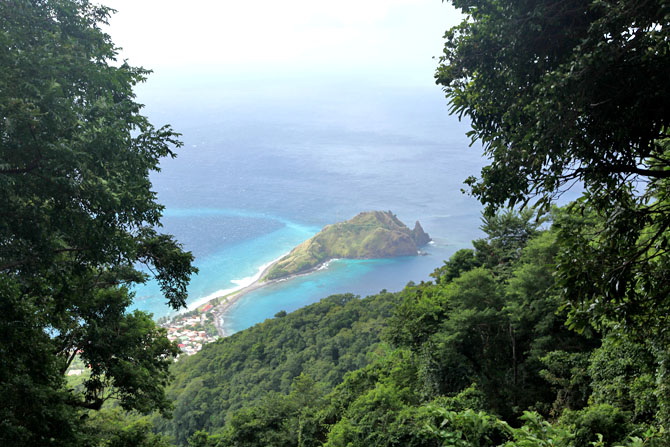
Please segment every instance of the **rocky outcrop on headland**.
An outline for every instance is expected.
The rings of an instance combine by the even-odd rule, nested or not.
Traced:
[[[430,238],[417,221],[412,231],[390,211],[371,211],[361,213],[348,221],[326,226],[318,234],[294,248],[289,254],[273,265],[261,280],[273,280],[307,272],[334,258],[361,259],[387,258],[401,256],[413,256],[418,254],[418,248],[430,242]]]

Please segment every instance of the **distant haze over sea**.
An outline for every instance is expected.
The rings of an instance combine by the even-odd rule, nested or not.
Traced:
[[[250,293],[240,300],[225,323],[229,331],[239,330],[271,317],[280,310],[290,311],[331,294],[349,292],[364,295],[384,290],[400,290],[407,282],[431,279],[427,276],[457,249],[471,246],[469,241],[482,235],[479,230],[481,206],[474,199],[461,193],[465,177],[478,174],[484,164],[479,144],[469,148],[468,123],[449,115],[444,94],[427,79],[426,86],[400,86],[373,80],[332,80],[286,79],[268,82],[215,79],[167,79],[159,76],[139,89],[139,100],[147,105],[145,111],[154,125],[170,124],[182,134],[183,145],[177,159],[162,162],[162,171],[151,177],[160,202],[166,205],[163,230],[173,234],[196,256],[200,274],[192,280],[189,302],[190,306],[250,282],[261,266],[282,255],[329,223],[346,220],[365,210],[391,210],[410,228],[417,219],[436,242],[426,247],[427,256],[367,261],[335,261],[325,270]],[[135,306],[159,317],[170,313],[154,284],[137,288]]]

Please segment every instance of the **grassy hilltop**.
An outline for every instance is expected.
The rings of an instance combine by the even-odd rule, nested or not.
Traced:
[[[277,279],[308,271],[333,258],[367,259],[417,255],[418,247],[424,245],[430,241],[430,237],[424,232],[421,226],[417,221],[412,231],[390,211],[370,211],[361,213],[348,221],[326,226],[315,236],[299,245],[272,267],[268,271],[263,280]]]

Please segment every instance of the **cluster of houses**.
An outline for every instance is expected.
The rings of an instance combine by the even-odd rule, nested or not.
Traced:
[[[179,316],[166,323],[160,324],[168,330],[167,338],[171,341],[176,341],[183,354],[188,355],[192,355],[201,350],[203,345],[214,341],[220,337],[207,335],[205,328],[208,323],[212,323],[207,320],[213,316],[207,313],[213,306],[209,304],[200,310],[200,315]],[[66,371],[67,376],[81,376],[87,374],[90,367],[82,361],[76,360],[70,368]],[[81,350],[76,353],[81,353]]]
[[[205,323],[206,313],[201,313],[203,314],[173,319],[166,328],[168,333],[167,336],[169,340],[177,342],[182,352],[187,355],[192,355],[201,350],[203,345],[216,340],[219,336],[209,336],[203,328]]]

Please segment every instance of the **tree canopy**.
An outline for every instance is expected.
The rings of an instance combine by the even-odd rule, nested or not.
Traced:
[[[78,436],[79,413],[85,409],[99,409],[104,401],[114,397],[126,409],[167,411],[171,407],[163,392],[171,357],[178,352],[146,313],[127,311],[133,296],[128,287],[154,276],[170,304],[175,309],[185,305],[186,285],[193,272],[192,257],[170,236],[158,232],[162,208],[152,190],[148,173],[159,170],[159,158],[174,155],[173,149],[182,145],[169,125],[156,129],[141,112],[132,89],[150,72],[116,60],[117,49],[101,28],[113,10],[81,0],[9,0],[0,2],[0,242],[0,395],[4,396],[0,414],[0,444],[66,445]],[[91,374],[81,394],[64,388],[63,375],[76,354],[89,365]]]
[[[474,241],[472,251],[460,251],[433,273],[436,283],[409,284],[402,292],[384,293],[358,300],[350,296],[334,296],[290,314],[270,320],[215,343],[176,367],[178,378],[174,386],[179,414],[168,431],[180,445],[209,447],[273,445],[278,446],[453,446],[510,447],[667,446],[667,385],[663,354],[651,346],[610,331],[601,334],[589,329],[580,334],[567,328],[553,261],[560,247],[557,226],[538,228],[531,213],[506,213],[484,220],[486,238]],[[555,208],[551,213],[557,222],[567,211]]]
[[[670,67],[668,35],[670,6],[664,1],[574,1],[452,0],[466,16],[462,23],[447,32],[444,52],[436,76],[451,102],[452,111],[470,118],[472,125],[471,137],[482,141],[493,163],[482,170],[481,180],[469,179],[475,194],[489,206],[512,205],[536,196],[544,203],[578,180],[589,189],[616,189],[638,177],[653,179],[670,178],[670,159],[657,142],[666,136],[670,118],[670,86],[666,77]]]
[[[558,238],[563,242],[558,266],[566,295],[574,306],[573,323],[578,328],[588,321],[601,325],[614,321],[630,330],[648,332],[649,328],[662,328],[670,315],[670,278],[668,274],[670,227],[670,153],[668,149],[668,126],[670,122],[670,5],[663,1],[572,1],[452,0],[467,15],[463,22],[446,33],[445,49],[436,74],[437,83],[443,86],[454,113],[470,118],[472,125],[471,138],[481,141],[492,164],[482,169],[480,178],[468,178],[472,193],[486,206],[489,214],[503,206],[534,203],[544,212],[553,200],[575,185],[583,188],[584,196],[572,206],[581,219],[564,221]]]

